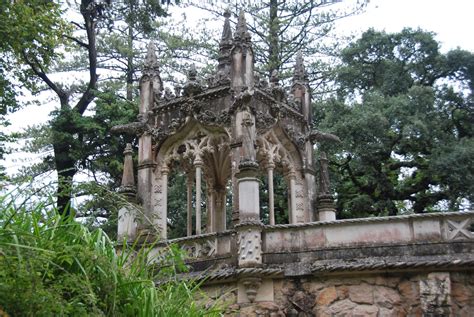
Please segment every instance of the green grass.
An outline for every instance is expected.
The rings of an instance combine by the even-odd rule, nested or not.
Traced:
[[[10,316],[173,316],[221,316],[221,310],[215,305],[210,303],[199,290],[199,283],[178,279],[175,275],[186,270],[183,259],[183,252],[176,246],[171,246],[152,256],[152,247],[142,247],[122,245],[118,253],[114,244],[101,229],[91,230],[76,221],[62,219],[56,210],[46,208],[39,204],[35,207],[16,209],[5,198],[0,201],[0,312],[4,311]],[[155,287],[155,281],[166,278],[167,282]]]

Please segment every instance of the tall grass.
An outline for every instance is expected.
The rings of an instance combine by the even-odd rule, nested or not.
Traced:
[[[199,283],[178,279],[176,274],[186,270],[181,249],[171,246],[155,254],[150,247],[129,246],[125,243],[118,249],[103,231],[98,229],[92,231],[78,222],[61,218],[57,211],[39,204],[35,207],[16,209],[3,198],[0,202],[0,314],[4,312],[11,316],[218,316],[222,313],[216,306],[208,303],[199,293]],[[155,282],[160,279],[168,281],[156,287]]]

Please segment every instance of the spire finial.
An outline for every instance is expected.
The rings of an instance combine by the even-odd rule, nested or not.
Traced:
[[[190,82],[195,82],[197,78],[197,72],[195,64],[194,63],[192,64],[191,65],[187,75],[189,83]]]
[[[129,143],[127,143],[124,152],[123,151],[124,156],[123,177],[122,175],[121,189],[123,192],[128,191],[133,191],[135,186],[132,155],[133,154],[132,145]]]
[[[151,42],[148,44],[147,53],[144,65],[146,70],[154,70],[158,71],[159,66],[157,58],[156,53],[155,54],[156,49],[155,45],[153,41],[149,41]]]
[[[241,10],[239,14],[236,30],[235,39],[238,40],[245,41],[249,41],[250,39],[250,35],[248,31],[245,18],[245,14],[243,10]]]
[[[304,64],[303,56],[301,51],[298,51],[297,55],[296,60],[294,71],[293,80],[294,82],[299,81],[304,81],[306,78],[306,74]]]
[[[220,45],[222,46],[228,44],[230,44],[232,40],[232,32],[229,19],[231,15],[229,9],[226,9],[223,14],[225,18],[225,20],[222,35]]]

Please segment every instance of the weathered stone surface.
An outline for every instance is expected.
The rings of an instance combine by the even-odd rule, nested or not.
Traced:
[[[357,306],[358,305],[354,303],[348,299],[344,299],[346,300],[338,301],[336,302],[329,307],[326,311],[330,316],[350,316],[350,314],[353,308]]]
[[[426,315],[436,315],[447,316],[451,314],[451,282],[449,273],[445,272],[436,272],[434,273],[429,273],[424,279],[420,279],[420,299],[422,311]]]
[[[371,305],[359,305],[354,308],[352,312],[352,317],[377,317],[378,315],[379,309],[377,306]]]
[[[400,278],[398,277],[391,277],[381,276],[377,276],[375,279],[375,280],[374,284],[379,285],[381,285],[389,287],[396,287],[400,281]]]
[[[294,295],[292,296],[291,301],[299,310],[306,311],[310,311],[313,305],[313,301],[311,296],[302,291],[296,291]]]
[[[472,288],[470,288],[466,285],[464,285],[460,283],[452,283],[452,290],[451,294],[452,298],[456,303],[462,307],[463,307],[469,304],[474,305],[474,296],[472,292]]]
[[[399,290],[402,297],[407,298],[415,298],[417,295],[419,291],[418,290],[418,284],[411,281],[406,280],[401,282],[400,282],[398,286],[398,290]]]
[[[349,296],[350,300],[356,303],[363,304],[372,304],[374,301],[373,291],[373,287],[368,284],[364,283],[362,284],[349,286]]]
[[[381,286],[377,286],[374,291],[374,296],[375,304],[380,307],[391,308],[397,305],[399,305],[401,300],[400,295],[396,290],[387,287]]]
[[[349,294],[349,290],[348,286],[342,285],[344,286],[341,286],[337,287],[337,294],[339,299],[343,299],[348,298]]]
[[[331,286],[324,289],[320,292],[316,299],[315,304],[317,306],[326,306],[332,303],[338,298],[338,294],[335,287]]]

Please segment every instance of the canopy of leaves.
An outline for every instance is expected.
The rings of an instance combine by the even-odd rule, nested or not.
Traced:
[[[32,92],[37,92],[37,81],[31,75],[30,70],[22,65],[25,54],[33,56],[44,65],[44,69],[48,69],[57,53],[55,48],[62,35],[68,32],[68,27],[62,18],[59,6],[51,1],[38,0],[26,1],[18,1],[0,0],[0,7],[0,123],[2,127],[9,125],[5,115],[19,109],[18,97],[22,92],[21,87],[29,88]],[[0,131],[0,160],[6,152],[5,142],[11,141],[11,137]],[[2,168],[0,166],[0,177],[3,177]]]
[[[438,44],[431,33],[418,30],[406,29],[399,33],[391,34],[370,30],[364,33],[361,38],[343,50],[341,56],[343,63],[338,73],[338,96],[319,106],[317,115],[320,126],[331,130],[341,138],[342,142],[332,159],[338,210],[343,217],[350,217],[374,215],[393,215],[405,212],[425,212],[447,210],[458,210],[474,200],[474,169],[472,163],[474,159],[474,121],[473,86],[474,54],[458,49],[444,54],[440,53]]]

